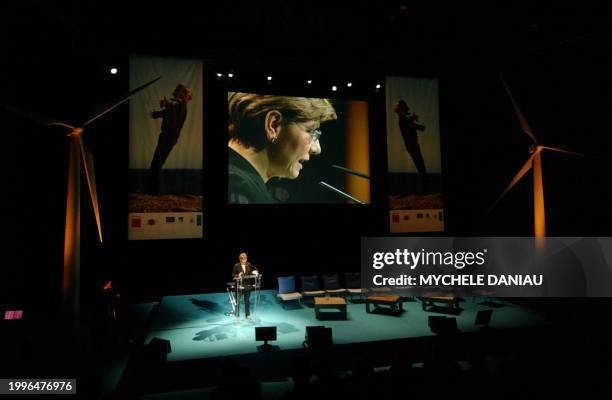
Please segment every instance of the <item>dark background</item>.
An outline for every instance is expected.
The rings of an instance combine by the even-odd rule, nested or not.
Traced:
[[[84,304],[94,300],[104,279],[111,279],[126,301],[143,301],[175,293],[223,291],[239,252],[247,251],[251,262],[263,270],[265,287],[275,288],[277,275],[359,270],[360,237],[388,234],[384,88],[378,93],[373,87],[389,75],[439,78],[446,236],[532,236],[533,227],[531,173],[488,215],[488,208],[528,157],[529,138],[522,132],[500,78],[502,73],[539,140],[544,144],[569,146],[576,151],[611,159],[607,103],[609,74],[609,11],[605,2],[583,2],[570,6],[519,1],[507,6],[417,4],[411,1],[293,2],[275,1],[206,3],[203,10],[165,4],[137,3],[130,9],[118,2],[99,1],[56,3],[22,1],[1,6],[1,102],[67,122],[82,123],[98,107],[128,91],[128,56],[132,53],[203,59],[204,65],[204,239],[127,242],[128,106],[123,106],[94,123],[86,132],[86,140],[94,155],[105,241],[99,245],[88,198],[82,184],[81,291]],[[237,89],[296,95],[364,99],[370,101],[372,204],[367,206],[319,205],[227,206],[226,92]],[[42,127],[2,110],[4,167],[5,258],[1,292],[3,305],[24,308],[34,315],[60,310],[65,196],[68,140],[60,129]],[[548,236],[609,236],[612,221],[609,161],[544,153],[543,166]],[[217,80],[216,73],[234,72],[234,81]],[[119,68],[118,76],[108,74],[111,66]],[[335,95],[330,89],[333,83],[341,88]],[[305,86],[307,78],[315,81],[311,89]],[[266,84],[266,75],[274,76],[272,84]],[[352,91],[343,85],[352,80]]]

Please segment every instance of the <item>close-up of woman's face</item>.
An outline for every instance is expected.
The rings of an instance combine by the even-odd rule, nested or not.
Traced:
[[[320,126],[316,120],[304,123],[290,123],[282,126],[277,140],[270,145],[270,161],[274,176],[291,179],[297,178],[311,156],[321,153],[321,146],[318,139],[313,140],[314,132]]]

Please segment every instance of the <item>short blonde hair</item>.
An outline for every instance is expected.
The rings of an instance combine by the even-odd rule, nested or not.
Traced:
[[[282,114],[284,124],[291,123],[302,123],[314,121],[319,123],[337,119],[337,115],[329,99],[254,94],[238,92],[228,92],[229,134],[229,139],[236,139],[246,146],[253,147],[259,150],[267,145],[267,139],[263,127],[265,115],[270,111],[276,110]]]

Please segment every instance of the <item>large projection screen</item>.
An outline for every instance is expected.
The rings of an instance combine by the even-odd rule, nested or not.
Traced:
[[[160,80],[136,95],[130,101],[129,195],[128,240],[162,239],[201,238],[203,233],[202,222],[202,124],[202,86],[203,74],[201,61],[143,56],[130,56],[130,88],[135,88],[151,80],[161,76]]]
[[[236,92],[228,92],[228,204],[370,204],[369,155],[369,108],[367,102],[356,100],[332,100],[319,98]]]
[[[434,79],[399,77],[386,77],[387,150],[389,179],[389,213],[390,229],[391,233],[416,232],[432,232],[444,230],[441,157],[438,94],[438,81]]]

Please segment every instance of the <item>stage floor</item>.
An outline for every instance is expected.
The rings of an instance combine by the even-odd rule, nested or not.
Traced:
[[[276,291],[268,290],[261,292],[261,298],[253,320],[246,320],[243,313],[240,320],[224,314],[230,309],[227,292],[217,293],[169,296],[162,299],[146,336],[145,344],[155,337],[170,340],[172,352],[167,356],[169,362],[254,353],[258,352],[254,328],[258,326],[277,326],[277,341],[270,343],[282,350],[302,348],[306,326],[323,325],[332,328],[334,344],[342,344],[412,338],[433,335],[428,326],[428,316],[433,315],[453,315],[422,311],[421,301],[409,301],[404,303],[405,312],[400,317],[366,312],[364,304],[355,304],[348,302],[348,320],[317,320],[313,308],[303,304],[299,309],[284,309],[276,298]],[[506,301],[502,307],[494,308],[490,328],[507,329],[545,325],[545,321],[533,312]],[[480,304],[482,298],[468,298],[460,302],[461,312],[456,316],[459,332],[470,332],[479,330],[474,324],[477,311],[490,308]]]

